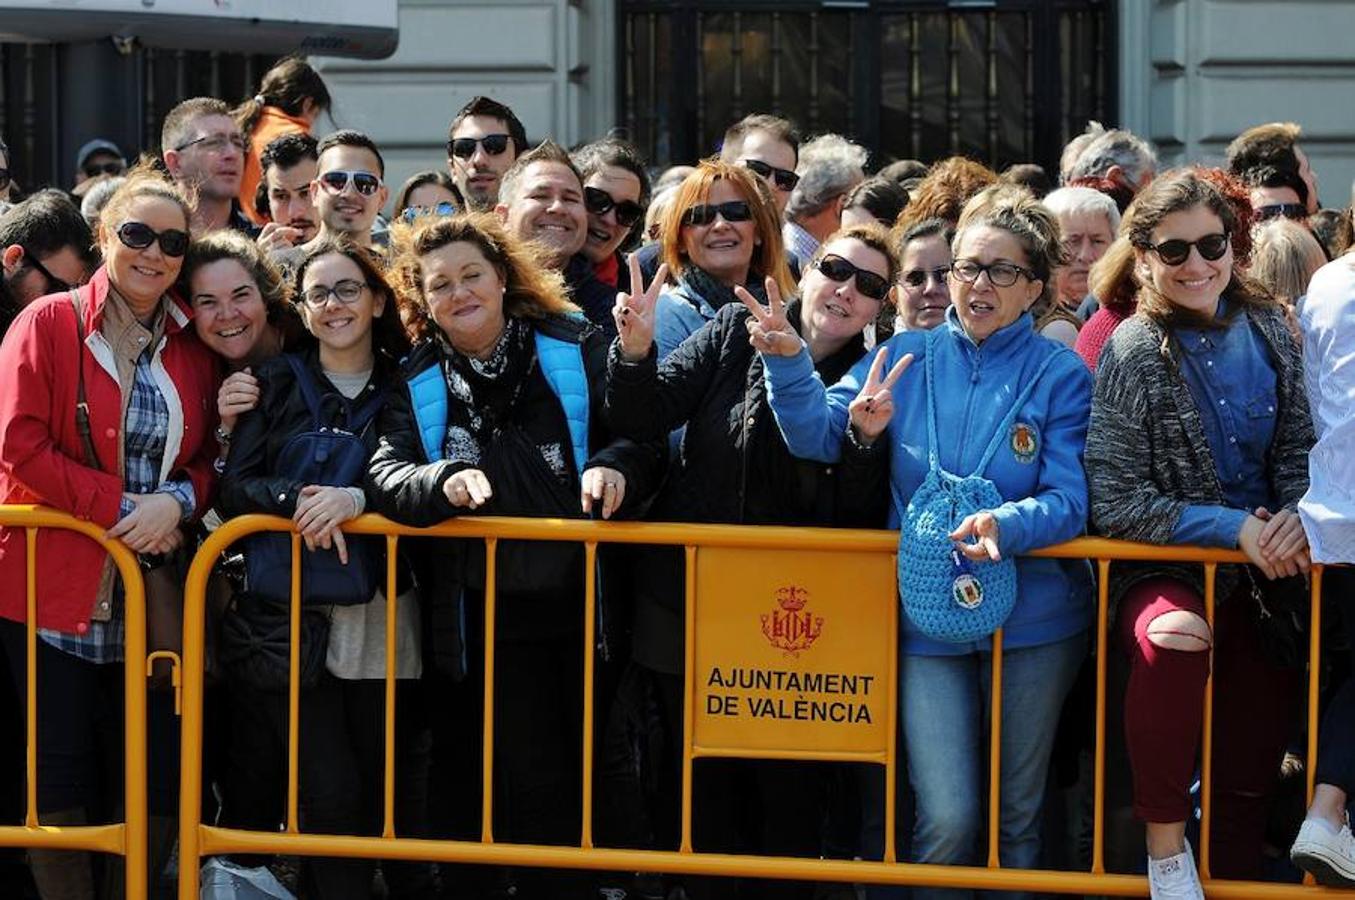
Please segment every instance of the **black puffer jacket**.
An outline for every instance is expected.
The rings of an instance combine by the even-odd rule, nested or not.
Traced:
[[[710,523],[883,527],[889,501],[887,456],[884,452],[859,450],[847,443],[841,463],[827,466],[791,456],[767,401],[763,362],[749,344],[746,321],[750,313],[740,304],[728,304],[659,365],[653,348],[648,358],[632,365],[622,361],[616,343],[608,357],[607,415],[615,431],[639,440],[651,440],[685,425],[680,454],[648,517],[659,520]],[[676,672],[681,651],[683,590],[680,554],[661,552],[650,565],[639,566],[646,576],[637,586],[635,655],[638,660],[660,671]],[[865,353],[862,338],[856,337],[837,353],[815,364],[824,383],[833,384]],[[787,308],[791,324],[799,330],[798,303]]]
[[[404,366],[401,384],[393,389],[379,423],[380,443],[369,467],[366,486],[372,509],[406,525],[427,526],[461,514],[583,518],[565,411],[535,360],[527,372],[524,389],[505,415],[493,446],[486,449],[482,466],[494,494],[487,504],[474,511],[452,506],[444,494],[444,483],[467,464],[430,459],[422,440],[408,382],[418,373],[443,363],[444,346],[438,340],[420,343]],[[500,541],[498,561],[498,632],[500,639],[547,640],[578,633],[582,625],[583,553],[579,545]],[[620,471],[626,478],[625,498],[614,518],[633,517],[646,507],[661,480],[667,458],[663,441],[640,443],[615,438],[607,427],[601,408],[607,343],[596,330],[576,318],[530,319],[530,326],[556,338],[580,344],[590,392],[589,458],[583,468],[606,467]],[[419,571],[432,580],[429,598],[432,649],[439,666],[458,673],[464,666],[464,634],[474,642],[482,604],[485,547],[481,541],[432,541],[424,548],[429,557]],[[549,440],[564,448],[569,484],[562,484],[546,465],[536,447]]]

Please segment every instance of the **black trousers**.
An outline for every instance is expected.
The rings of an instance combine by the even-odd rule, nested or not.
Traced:
[[[385,682],[378,680],[341,680],[325,672],[317,686],[303,690],[300,700],[299,766],[299,813],[301,830],[310,833],[368,835],[380,833],[383,811]],[[233,737],[225,776],[226,793],[222,816],[224,826],[264,831],[276,830],[285,817],[288,701],[286,692],[262,692],[231,686]],[[406,837],[426,836],[429,738],[417,682],[397,682],[395,813],[396,835]],[[317,859],[305,866],[303,877],[309,896],[326,900],[369,900],[376,862],[358,859]],[[420,900],[434,895],[432,864],[385,862],[381,864],[390,897]]]
[[[1334,569],[1326,570],[1323,576],[1323,596],[1335,600],[1330,606],[1339,610],[1338,614],[1342,622],[1348,651],[1351,657],[1350,674],[1328,704],[1321,726],[1319,753],[1315,775],[1318,783],[1330,784],[1342,789],[1349,795],[1355,794],[1355,569]]]
[[[92,823],[120,817],[123,804],[124,713],[123,664],[93,664],[50,646],[39,638],[37,642],[37,798],[39,813],[84,809]],[[173,708],[173,695],[167,691],[151,691],[147,698],[148,805],[151,815],[172,816],[177,814],[180,734]],[[26,696],[26,632],[24,624],[0,619],[0,636],[21,710]]]

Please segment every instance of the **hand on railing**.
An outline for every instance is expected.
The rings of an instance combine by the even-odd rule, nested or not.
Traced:
[[[857,396],[848,407],[851,425],[855,430],[858,441],[865,446],[870,446],[884,432],[892,418],[893,412],[892,388],[914,359],[913,354],[905,354],[891,369],[888,375],[881,380],[887,352],[882,349],[877,352],[868,373],[866,381]]]
[[[317,485],[306,485],[300,491],[293,520],[308,550],[313,551],[318,548],[335,549],[342,564],[347,564],[348,558],[345,539],[341,530],[342,524],[358,515],[357,503],[346,488]]]
[[[177,499],[169,493],[157,492],[148,494],[125,493],[123,497],[134,505],[134,509],[107,531],[105,537],[111,539],[121,539],[128,548],[139,554],[158,554],[170,552],[182,543],[182,537],[177,530],[184,512]]]
[[[593,467],[583,473],[581,487],[581,506],[584,514],[590,514],[596,501],[601,501],[601,517],[608,520],[621,505],[625,496],[626,484],[625,476],[617,470],[604,467]]]
[[[444,484],[444,493],[450,503],[456,507],[465,507],[473,510],[485,504],[493,496],[492,488],[484,473],[477,469],[464,469],[451,476]]]
[[[632,293],[619,292],[613,310],[613,317],[618,330],[618,337],[623,358],[631,363],[643,360],[648,354],[653,341],[657,300],[667,279],[668,267],[661,264],[649,286],[643,284],[640,263],[637,254],[631,254],[629,261]]]
[[[1285,508],[1273,514],[1264,507],[1259,507],[1253,516],[1264,523],[1257,538],[1257,548],[1261,555],[1269,560],[1276,574],[1283,577],[1306,573],[1310,567],[1307,538],[1300,519],[1296,512]]]

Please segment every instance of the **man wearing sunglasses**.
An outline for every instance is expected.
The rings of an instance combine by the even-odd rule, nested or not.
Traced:
[[[77,153],[74,181],[74,186],[71,192],[75,197],[83,197],[92,185],[107,178],[124,174],[127,168],[126,161],[120,148],[114,142],[100,138],[95,138],[84,144]]]
[[[1250,200],[1257,221],[1282,216],[1304,221],[1309,215],[1305,201],[1306,187],[1297,172],[1282,169],[1272,166],[1264,166],[1246,173]]]
[[[589,221],[584,201],[583,178],[565,150],[549,139],[518,158],[514,166],[505,173],[495,210],[510,231],[521,240],[535,243],[544,253],[546,265],[562,274],[570,293],[569,299],[581,308],[587,318],[610,336],[616,333],[611,311],[616,291],[595,277],[593,263],[581,252],[586,241]]]
[[[0,337],[6,331],[18,311],[38,297],[62,291],[85,282],[88,273],[97,263],[92,249],[93,241],[90,229],[80,212],[61,191],[43,190],[16,205],[0,216],[0,262],[3,266],[3,275],[0,279]]]
[[[472,210],[490,211],[499,202],[501,179],[527,147],[525,130],[520,120],[508,107],[488,97],[478,96],[467,103],[452,120],[448,135],[448,168],[463,197]]]
[[[1226,149],[1227,169],[1249,186],[1259,185],[1274,172],[1284,173],[1293,177],[1288,182],[1298,195],[1298,202],[1303,204],[1310,215],[1318,211],[1320,207],[1316,174],[1312,170],[1309,159],[1298,143],[1302,130],[1297,124],[1276,122],[1256,126],[1241,133]]]
[[[217,98],[197,97],[182,101],[166,115],[162,128],[161,143],[164,162],[172,178],[187,188],[197,199],[191,228],[195,236],[223,228],[232,228],[255,238],[259,232],[240,211],[236,202],[243,170],[246,144],[226,104]]]
[[[799,180],[790,196],[784,212],[783,237],[787,247],[797,258],[807,260],[814,257],[821,242],[840,228],[842,212],[847,196],[854,187],[864,180],[864,167],[869,155],[866,149],[837,134],[826,134],[815,138],[802,148],[798,168]]]
[[[779,216],[783,215],[792,193],[799,181],[796,171],[799,160],[800,137],[792,123],[785,119],[765,114],[751,114],[728,128],[724,136],[720,154],[721,160],[749,168],[767,184]]]
[[[632,145],[618,139],[608,138],[588,144],[572,153],[572,159],[584,179],[584,202],[588,215],[587,238],[582,251],[592,264],[597,278],[614,290],[630,291],[629,268],[623,264],[621,248],[629,245],[645,215],[650,195],[649,178],[639,153]]]

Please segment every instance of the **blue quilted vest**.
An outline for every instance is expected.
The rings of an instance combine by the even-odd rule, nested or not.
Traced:
[[[537,354],[543,375],[560,403],[566,418],[577,473],[582,477],[583,468],[589,457],[588,445],[590,404],[587,379],[580,344],[553,337],[534,329]],[[442,460],[448,420],[448,393],[440,366],[433,364],[417,372],[408,382],[415,419],[428,461]]]

